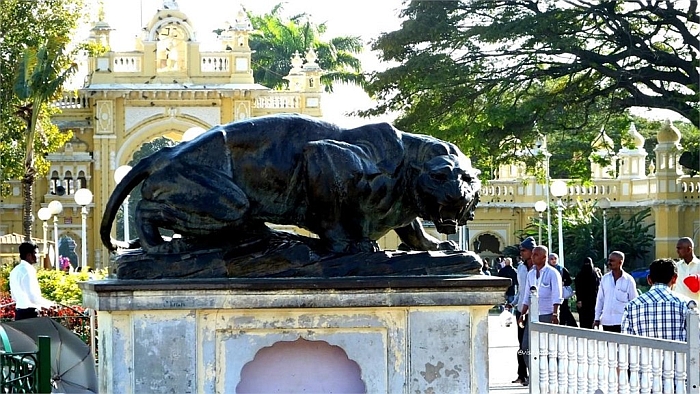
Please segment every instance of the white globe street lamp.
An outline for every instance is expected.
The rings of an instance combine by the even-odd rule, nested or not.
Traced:
[[[82,254],[81,258],[79,262],[79,267],[83,267],[86,266],[87,259],[88,255],[87,250],[87,241],[86,243],[87,231],[86,227],[87,225],[87,213],[88,215],[87,207],[92,201],[93,197],[93,193],[89,190],[85,188],[81,188],[75,192],[74,198],[76,203],[81,206],[82,228],[81,250]]]
[[[567,194],[567,187],[565,182],[561,180],[557,180],[551,183],[551,194],[557,198],[558,226],[558,236],[559,262],[563,268],[564,267],[564,263],[563,234],[563,203],[561,197]]]
[[[130,195],[127,195],[123,203],[123,231],[124,241],[127,242],[129,241],[129,203]],[[114,177],[116,184],[119,184],[132,168],[132,167],[128,165],[124,165],[117,168],[114,173]]]
[[[609,198],[603,197],[598,200],[598,206],[602,209],[603,221],[603,254],[605,259],[609,258],[608,257],[607,246],[607,211],[611,206],[611,202]],[[604,265],[607,267],[607,264]]]
[[[542,245],[541,244],[543,219],[543,213],[548,207],[546,202],[544,201],[540,200],[535,203],[534,207],[536,211],[539,215],[538,238],[538,244]]]
[[[131,166],[127,165],[122,165],[116,169],[114,173],[114,177],[115,181],[118,185],[121,181],[128,173],[132,168]]]
[[[58,221],[57,216],[63,211],[63,207],[60,201],[53,200],[48,205],[48,209],[50,213],[53,217],[54,237],[54,261],[53,261],[56,271],[60,270],[58,240]]]
[[[207,131],[205,129],[201,127],[195,126],[185,131],[183,134],[181,141],[182,142],[190,141],[194,139],[205,132]]]
[[[47,244],[48,220],[52,217],[51,213],[49,209],[45,207],[40,209],[37,214],[38,218],[42,220],[43,238],[43,248],[42,250],[45,257],[47,253]]]

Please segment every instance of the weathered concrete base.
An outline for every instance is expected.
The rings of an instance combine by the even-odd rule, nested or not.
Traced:
[[[261,362],[271,359],[260,356],[279,349],[274,345],[301,340],[300,346],[321,344],[336,350],[340,347],[350,362],[356,362],[366,393],[488,393],[488,310],[495,304],[502,302],[502,294],[510,283],[508,279],[474,276],[465,278],[445,277],[403,277],[316,279],[182,280],[138,281],[108,280],[83,283],[84,306],[98,310],[100,392],[125,393],[159,392],[200,393],[234,393],[240,391],[243,370],[252,370],[252,361]],[[280,371],[269,371],[269,383],[283,375]],[[302,359],[290,359],[287,364],[305,363]]]

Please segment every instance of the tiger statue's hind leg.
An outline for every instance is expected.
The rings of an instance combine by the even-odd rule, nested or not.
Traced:
[[[142,248],[149,249],[164,243],[158,228],[170,229],[181,235],[184,240],[191,238],[203,238],[224,230],[243,226],[243,222],[249,207],[249,201],[245,194],[232,180],[230,176],[222,171],[206,166],[172,164],[153,173],[143,182],[142,191],[143,198],[138,204],[136,210],[136,229]]]

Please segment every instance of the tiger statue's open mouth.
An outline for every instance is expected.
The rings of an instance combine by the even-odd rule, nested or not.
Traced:
[[[453,234],[457,232],[458,226],[465,225],[468,220],[473,220],[476,207],[479,201],[480,182],[477,177],[479,172],[472,167],[469,159],[462,155],[452,154],[436,157],[425,163],[422,174],[417,179],[416,192],[420,214],[423,219],[432,221],[439,232],[445,234]]]

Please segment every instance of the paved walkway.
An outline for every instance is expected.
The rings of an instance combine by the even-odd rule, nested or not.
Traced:
[[[517,364],[516,353],[518,348],[517,333],[517,329],[515,323],[508,327],[502,326],[498,316],[489,316],[489,359],[490,393],[511,393],[515,394],[528,393],[528,388],[518,384],[511,383],[511,381],[517,378]]]

